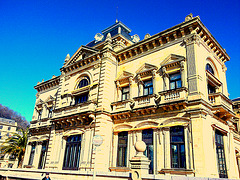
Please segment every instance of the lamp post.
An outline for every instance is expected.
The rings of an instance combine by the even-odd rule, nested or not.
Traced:
[[[101,135],[95,135],[93,138],[93,142],[95,154],[96,157],[97,148],[97,147],[101,145],[103,141],[103,139]],[[91,179],[95,180],[96,174],[95,165],[96,167],[96,158],[95,159],[93,173],[93,178]]]

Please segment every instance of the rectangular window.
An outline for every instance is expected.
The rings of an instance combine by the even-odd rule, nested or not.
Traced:
[[[143,95],[149,95],[153,94],[153,87],[152,78],[151,80],[145,81],[144,80],[143,89]]]
[[[127,165],[127,150],[128,136],[128,132],[120,132],[118,135],[118,147],[117,162],[117,166],[120,167],[126,167]]]
[[[83,103],[84,102],[88,101],[88,95],[90,94],[86,93],[75,97],[75,104]]]
[[[42,110],[43,109],[39,110],[38,115],[38,120],[41,120]]]
[[[208,85],[208,94],[215,93],[216,92],[216,88],[213,86],[209,84]]]
[[[151,160],[149,168],[150,168],[149,171],[150,174],[153,174],[153,170],[154,158],[154,154],[153,139],[153,129],[145,129],[147,130],[143,130],[142,133],[142,142],[143,140],[146,144],[146,149],[144,153],[145,156],[148,157],[149,160]]]
[[[223,135],[220,131],[216,130],[215,133],[215,138],[216,148],[216,152],[217,156],[218,164],[219,177],[222,178],[228,178],[226,166],[226,162],[225,157],[224,148]]]
[[[122,90],[122,101],[129,99],[129,93],[130,91],[129,86],[127,87],[123,87]]]
[[[81,147],[81,135],[76,135],[72,136],[69,136],[67,139],[65,153],[63,166],[63,170],[78,170],[80,157]]]
[[[181,74],[179,73],[175,73],[177,74],[170,74],[169,80],[170,82],[170,89],[176,89],[182,87],[181,76]]]
[[[28,165],[32,165],[33,163],[34,156],[35,154],[36,142],[33,142],[31,146],[32,146],[31,153],[30,151],[30,156]]]
[[[0,125],[0,129],[3,129],[3,127],[4,126]]]
[[[38,169],[42,169],[44,167],[45,163],[47,148],[47,141],[43,141],[42,146],[40,157]]]
[[[185,148],[184,135],[184,128],[185,127],[181,126],[170,127],[170,138],[171,156],[171,167],[174,168],[186,168]]]
[[[50,107],[49,109],[48,118],[51,118],[52,116],[53,107]]]
[[[8,127],[8,130],[11,130],[11,127]]]

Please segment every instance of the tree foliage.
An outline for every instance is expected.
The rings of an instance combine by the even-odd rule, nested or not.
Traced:
[[[18,167],[21,167],[22,165],[23,160],[27,143],[28,135],[28,127],[26,130],[20,129],[21,134],[15,133],[10,137],[8,137],[4,143],[3,143],[1,148],[0,149],[1,153],[4,154],[9,154],[9,155],[17,157],[18,161]]]
[[[15,120],[20,128],[25,129],[29,126],[29,123],[24,116],[23,116],[19,113],[7,107],[2,105],[1,103],[0,106],[0,117],[4,118],[9,119]]]

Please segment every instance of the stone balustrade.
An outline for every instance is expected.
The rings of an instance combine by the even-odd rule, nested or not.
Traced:
[[[89,111],[94,111],[95,107],[95,103],[92,101],[89,101],[75,105],[69,106],[62,108],[57,109],[55,110],[53,118],[57,118],[63,116],[70,115],[78,113],[81,113]]]
[[[164,91],[157,93],[161,96],[158,97],[155,95],[142,96],[138,97],[134,97],[133,100],[128,100],[115,102],[111,104],[112,108],[112,112],[115,113],[126,111],[133,109],[143,108],[144,107],[148,107],[165,104],[179,101],[183,101],[187,99],[187,88],[182,87],[177,89]],[[157,98],[159,98],[159,102],[157,102]]]
[[[170,90],[160,92],[159,95],[161,95],[161,99],[160,104],[170,103],[171,102],[183,100],[186,100],[187,96],[187,88],[183,87],[181,88]]]
[[[213,93],[208,95],[208,99],[210,103],[214,106],[219,106],[221,105],[227,108],[228,109],[232,109],[232,104],[231,100],[222,94],[223,93],[217,92],[219,93]]]

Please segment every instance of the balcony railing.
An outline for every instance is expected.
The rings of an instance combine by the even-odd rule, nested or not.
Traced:
[[[112,111],[115,113],[122,111],[128,111],[126,110],[136,109],[140,108],[147,107],[164,104],[168,103],[172,103],[184,100],[188,99],[187,98],[187,89],[184,87],[176,89],[173,90],[170,90],[159,92],[159,97],[158,97],[155,95],[142,96],[138,97],[134,97],[133,100],[129,100],[114,102],[111,104],[112,108]]]
[[[132,109],[130,107],[131,100],[130,102],[130,100],[127,100],[123,101],[118,101],[111,104],[113,112],[124,111]]]
[[[74,105],[69,106],[62,108],[56,109],[54,113],[53,118],[60,117],[62,116],[74,114],[84,112],[90,111],[94,111],[95,105],[94,101],[88,101],[86,102]]]
[[[160,104],[163,104],[172,102],[177,101],[186,100],[187,96],[187,88],[183,87],[181,88],[170,90],[159,92],[159,95],[161,95],[161,100]]]
[[[228,109],[232,109],[232,104],[231,100],[221,93],[219,92],[217,93],[213,93],[208,95],[209,102],[214,106],[219,106],[221,105],[227,108]]]

